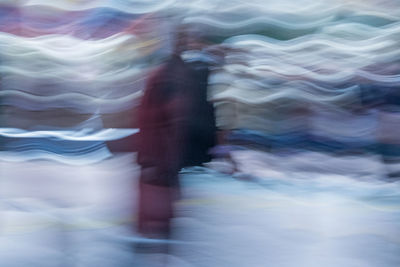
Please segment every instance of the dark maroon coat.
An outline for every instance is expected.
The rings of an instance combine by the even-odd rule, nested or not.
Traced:
[[[215,122],[213,105],[207,102],[207,89],[208,69],[205,64],[188,64],[182,61],[179,56],[175,56],[153,73],[150,78],[141,103],[138,114],[138,122],[140,131],[138,139],[138,163],[144,168],[154,167],[153,175],[149,177],[142,177],[142,182],[155,185],[168,186],[178,185],[178,172],[183,166],[196,165],[209,160],[207,150],[215,144]]]

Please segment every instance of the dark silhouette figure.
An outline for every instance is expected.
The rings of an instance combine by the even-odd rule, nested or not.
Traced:
[[[185,32],[179,32],[175,52],[169,60],[150,76],[138,113],[138,122],[140,130],[138,141],[138,162],[141,166],[139,201],[138,232],[148,237],[161,238],[170,238],[170,222],[174,215],[173,208],[174,201],[178,199],[180,190],[178,173],[182,167],[198,165],[211,159],[207,151],[215,145],[216,139],[215,119],[213,105],[207,102],[207,82],[209,71],[208,66],[205,62],[196,61],[189,63],[183,61],[180,54],[188,48],[189,40]]]

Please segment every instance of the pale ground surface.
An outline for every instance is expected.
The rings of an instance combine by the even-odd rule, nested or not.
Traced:
[[[174,221],[174,239],[184,243],[170,245],[171,255],[134,253],[132,235],[126,225],[131,220],[135,210],[136,184],[138,169],[132,154],[122,154],[97,164],[78,167],[43,161],[19,163],[1,162],[0,258],[0,267],[33,267],[74,266],[90,267],[141,266],[169,266],[197,266],[201,267],[220,266],[237,267],[241,266],[314,267],[325,266],[363,267],[400,266],[400,182],[380,182],[384,168],[376,157],[356,157],[336,158],[316,153],[279,155],[242,151],[234,155],[241,162],[240,169],[247,174],[225,175],[202,167],[182,172],[183,198],[177,205],[178,216]]]

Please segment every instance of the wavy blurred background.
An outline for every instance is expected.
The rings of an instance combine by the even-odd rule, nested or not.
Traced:
[[[169,257],[168,266],[400,266],[400,260],[400,94],[400,2],[395,0],[286,0],[280,1],[258,0],[241,1],[203,0],[190,1],[178,0],[0,0],[0,171],[1,175],[0,266],[159,266],[159,255],[138,255],[128,245],[138,241],[127,233],[134,216],[138,167],[135,161],[137,123],[136,112],[149,75],[170,55],[177,25],[193,25],[224,53],[224,65],[213,70],[209,79],[209,100],[215,105],[218,128],[226,132],[230,155],[239,167],[234,174],[230,162],[218,159],[205,166],[186,170],[182,174],[184,199],[178,203],[179,215],[174,224],[178,241]]]

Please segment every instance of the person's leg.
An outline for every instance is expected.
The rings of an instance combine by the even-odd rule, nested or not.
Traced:
[[[140,183],[139,209],[138,220],[138,226],[137,230],[140,235],[146,238],[153,239],[155,242],[138,242],[134,247],[135,253],[144,254],[169,254],[170,250],[168,242],[171,236],[171,220],[173,217],[173,206],[174,200],[171,188],[163,186],[150,185],[145,183]]]
[[[171,192],[171,188],[162,186],[151,185],[143,183],[140,183],[138,223],[138,232],[143,235],[150,238],[169,238],[170,232],[170,222],[173,216],[173,196]]]

